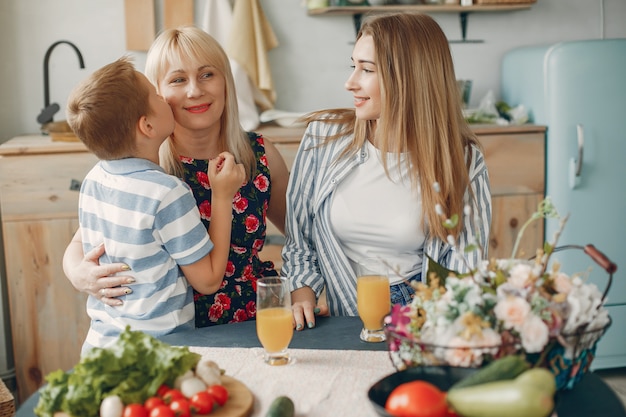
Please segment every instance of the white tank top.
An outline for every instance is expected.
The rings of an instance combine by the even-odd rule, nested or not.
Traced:
[[[385,173],[381,158],[381,152],[368,141],[366,162],[362,163],[340,183],[335,191],[330,211],[332,227],[347,256],[354,267],[361,259],[381,257],[400,273],[400,277],[393,272],[390,277],[390,285],[399,283],[404,278],[410,278],[421,271],[425,233],[421,227],[422,207],[420,195],[412,190],[409,178],[404,163],[404,154],[399,165],[395,154],[387,154],[391,180]]]

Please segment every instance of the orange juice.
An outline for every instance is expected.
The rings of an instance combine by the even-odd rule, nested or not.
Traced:
[[[369,276],[361,276],[357,278],[357,306],[359,315],[364,325],[367,330],[378,330],[383,328],[383,320],[390,310],[390,290],[389,281],[386,276],[374,275]]]
[[[279,352],[287,348],[293,336],[293,317],[291,309],[277,307],[257,310],[256,323],[257,334],[260,341],[267,352]]]

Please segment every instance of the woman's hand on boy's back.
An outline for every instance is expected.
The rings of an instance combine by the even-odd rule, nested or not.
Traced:
[[[222,152],[218,157],[209,161],[208,174],[213,195],[217,195],[221,197],[225,197],[232,198],[241,187],[245,180],[245,170],[243,165],[235,162],[233,155],[228,152]]]

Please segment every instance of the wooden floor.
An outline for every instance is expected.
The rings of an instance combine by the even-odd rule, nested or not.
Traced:
[[[600,375],[605,382],[617,393],[626,407],[626,368],[616,368],[612,369],[600,370],[594,371]]]

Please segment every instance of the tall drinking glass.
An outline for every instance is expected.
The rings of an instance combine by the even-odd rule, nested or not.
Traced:
[[[256,323],[257,335],[264,349],[264,361],[270,365],[284,365],[291,362],[287,349],[293,335],[293,318],[289,284],[286,278],[280,277],[266,277],[257,280],[257,304]]]
[[[386,340],[383,321],[385,316],[390,313],[391,305],[390,298],[389,269],[382,260],[374,259],[368,259],[360,262],[357,266],[357,307],[359,315],[363,323],[363,328],[360,334],[360,339],[367,342],[381,342]]]

